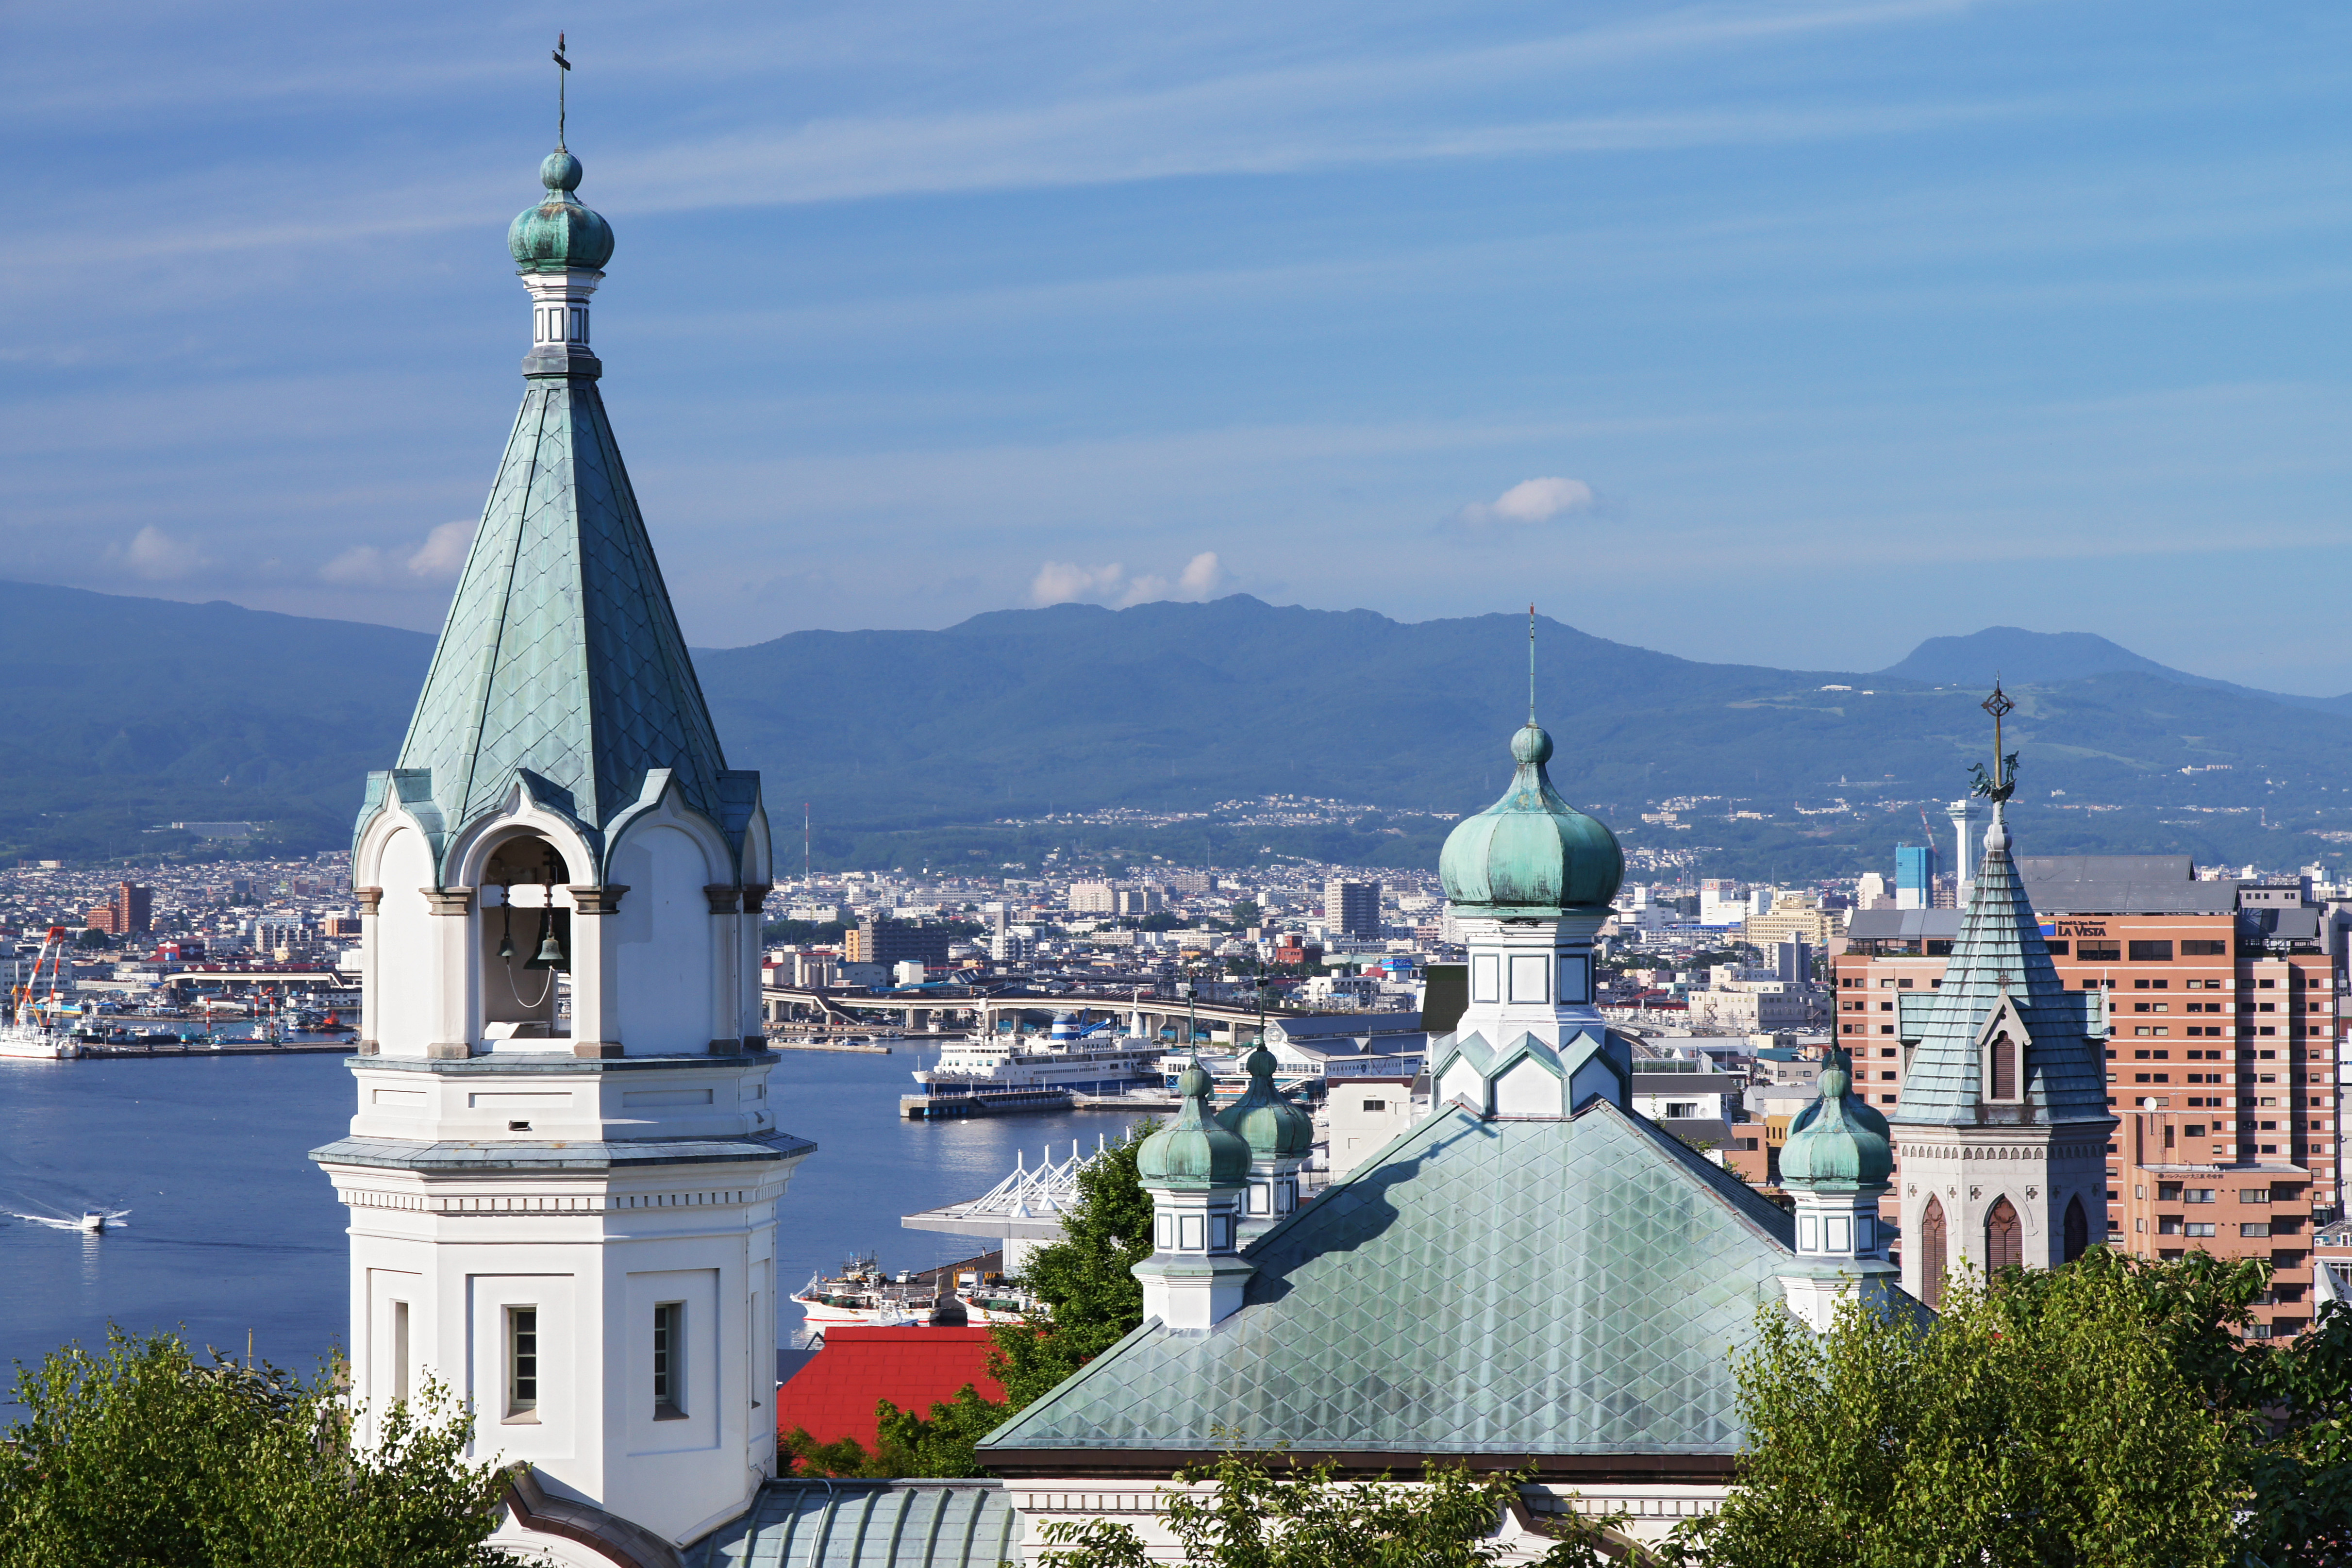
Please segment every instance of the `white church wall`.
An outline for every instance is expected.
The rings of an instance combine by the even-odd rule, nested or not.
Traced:
[[[700,846],[678,826],[657,823],[631,828],[611,857],[610,880],[628,887],[615,915],[607,918],[608,936],[618,944],[614,963],[614,1034],[629,1055],[706,1053],[714,1036],[712,1014],[713,922],[703,889],[712,881],[711,868]]]
[[[1560,1116],[1563,1110],[1560,1078],[1532,1058],[1523,1058],[1496,1080],[1494,1113],[1502,1116]]]
[[[435,870],[430,849],[423,835],[412,826],[401,826],[384,839],[375,870],[383,893],[373,921],[377,974],[394,978],[375,986],[375,1013],[366,1020],[382,1053],[422,1058],[432,1039],[435,1017],[432,989],[417,980],[432,972],[434,938],[429,906],[422,889],[435,886]]]

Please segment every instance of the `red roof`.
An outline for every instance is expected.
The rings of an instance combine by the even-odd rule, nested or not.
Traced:
[[[825,1331],[824,1347],[780,1390],[777,1401],[778,1434],[802,1426],[820,1444],[850,1436],[870,1451],[877,1441],[876,1405],[882,1398],[928,1417],[932,1404],[949,1402],[969,1383],[985,1398],[1003,1402],[1006,1393],[986,1370],[991,1343],[987,1328],[834,1326]]]

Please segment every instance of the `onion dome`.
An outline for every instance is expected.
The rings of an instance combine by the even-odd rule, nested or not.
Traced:
[[[1819,1098],[1795,1118],[1781,1152],[1780,1165],[1783,1185],[1812,1184],[1865,1185],[1884,1184],[1890,1177],[1894,1164],[1887,1121],[1861,1097],[1850,1095],[1850,1071],[1844,1052],[1833,1050],[1819,1079]]]
[[[1211,1117],[1206,1106],[1213,1081],[1195,1059],[1178,1078],[1177,1089],[1182,1103],[1174,1120],[1148,1135],[1138,1152],[1138,1173],[1144,1185],[1197,1190],[1240,1184],[1246,1177],[1251,1163],[1250,1145]]]
[[[1439,868],[1445,895],[1460,912],[1541,918],[1578,910],[1598,912],[1607,910],[1623,879],[1623,853],[1607,826],[1569,805],[1552,786],[1544,767],[1555,752],[1550,736],[1531,720],[1511,738],[1516,772],[1508,790],[1494,805],[1460,822],[1446,839]]]
[[[1250,1087],[1240,1100],[1215,1117],[1223,1127],[1245,1142],[1254,1160],[1301,1158],[1310,1151],[1314,1137],[1312,1116],[1294,1104],[1275,1087],[1272,1076],[1276,1063],[1273,1053],[1261,1043],[1244,1062],[1250,1075]]]
[[[509,251],[521,272],[549,272],[602,269],[614,251],[614,237],[607,221],[580,202],[574,193],[583,177],[582,164],[569,151],[560,148],[543,161],[540,175],[548,194],[541,202],[517,216],[509,227]]]

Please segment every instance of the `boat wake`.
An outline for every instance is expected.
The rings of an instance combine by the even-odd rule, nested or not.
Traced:
[[[70,1232],[92,1232],[100,1230],[126,1227],[130,1209],[116,1210],[91,1209],[77,1215],[63,1217],[0,1209],[0,1214],[32,1224]]]

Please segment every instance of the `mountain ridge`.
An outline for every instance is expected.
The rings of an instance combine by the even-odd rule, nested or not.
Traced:
[[[1480,810],[1508,779],[1507,737],[1526,717],[1527,620],[1512,614],[1402,623],[1371,611],[1277,606],[1238,594],[1207,603],[983,611],[941,631],[808,631],[693,656],[732,766],[761,769],[775,819],[807,800],[838,847],[861,836],[987,829],[1115,807],[1167,816],[1269,793],[1313,795],[1402,814]],[[2174,671],[2098,637],[2003,629],[1924,642],[1907,659],[1874,674],[1696,661],[1538,621],[1538,714],[1555,737],[1554,778],[1572,800],[1603,813],[1632,846],[1704,843],[1712,854],[1881,858],[1918,814],[1884,804],[1952,799],[1990,743],[1969,658],[2053,654],[2064,679],[2011,679],[2016,737],[2045,853],[2113,845],[2280,863],[2274,820],[2352,835],[2352,798],[2332,782],[2352,775],[2352,714]],[[0,651],[19,677],[0,697],[0,853],[88,856],[185,845],[146,829],[180,820],[268,819],[286,847],[327,849],[346,842],[364,773],[394,755],[435,639],[396,628],[0,582]],[[1712,825],[1696,839],[1639,820],[1655,803],[1688,795],[1723,798],[1690,810]],[[1398,817],[1391,837],[1418,855],[1434,818]],[[2298,827],[2293,854],[2331,852]]]

